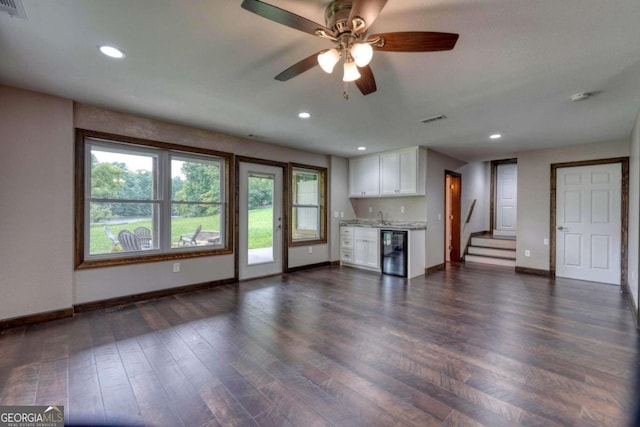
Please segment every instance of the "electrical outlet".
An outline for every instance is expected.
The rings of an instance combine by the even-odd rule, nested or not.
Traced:
[[[373,210],[372,206],[369,206],[368,208],[368,212],[371,213],[373,212]]]
[[[403,213],[405,213],[405,207],[403,206],[400,207],[400,212]]]
[[[180,272],[180,263],[173,263],[173,272],[176,273]]]
[[[334,213],[334,217],[337,218],[339,217],[339,211],[335,211]]]
[[[344,218],[344,212],[341,211],[340,214],[340,218]]]
[[[530,254],[530,250],[525,250],[524,253],[525,257],[530,257],[531,253]]]
[[[442,216],[443,215],[439,214],[437,215],[438,221],[441,221],[442,220]]]
[[[549,240],[548,238],[544,238],[543,240],[543,244],[546,246],[549,245]]]
[[[313,247],[308,247],[308,253],[311,254],[313,253]]]

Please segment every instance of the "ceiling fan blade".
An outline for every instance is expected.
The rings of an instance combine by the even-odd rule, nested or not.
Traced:
[[[327,50],[323,50],[312,55],[304,59],[293,65],[276,76],[275,79],[281,81],[286,81],[299,75],[305,72],[318,65],[317,56]]]
[[[363,95],[367,95],[376,91],[377,90],[376,83],[371,69],[368,65],[364,67],[358,67],[361,77],[354,81],[356,85]]]
[[[384,40],[384,45],[380,47],[374,44],[372,46],[374,50],[393,52],[417,52],[440,51],[449,50],[453,49],[458,39],[459,35],[454,33],[430,32],[393,32],[389,33],[382,33],[369,36],[369,40],[378,37]]]
[[[376,19],[386,4],[388,0],[355,0],[353,3],[349,18],[349,27],[352,28],[353,17],[359,17],[365,20],[365,27],[358,32],[363,34]]]
[[[285,10],[258,0],[244,0],[241,5],[241,7],[260,16],[286,26],[314,35],[317,35],[315,30],[321,30],[330,35],[334,35],[333,31],[320,24],[314,22],[305,18]]]

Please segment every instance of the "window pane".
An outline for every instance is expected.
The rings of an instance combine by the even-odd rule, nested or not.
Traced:
[[[275,259],[273,251],[274,223],[273,207],[274,193],[274,185],[275,179],[273,175],[260,175],[256,174],[249,177],[248,184],[248,221],[247,246],[248,250],[247,259],[249,265],[262,263],[271,262]]]
[[[171,230],[171,247],[195,247],[213,245],[221,245],[223,241],[221,222],[221,206],[204,205],[200,204],[182,204],[173,203],[172,207]]]
[[[221,163],[217,161],[198,160],[172,157],[171,164],[172,189],[171,192],[172,200],[177,201],[204,202],[221,202],[222,198],[220,172],[221,174]]]
[[[294,199],[293,204],[315,205],[319,205],[319,173],[311,172],[294,171],[294,192],[293,190]]]
[[[158,240],[153,232],[156,228],[154,224],[152,212],[155,206],[150,203],[114,203],[91,202],[90,206],[89,245],[89,255],[115,253],[126,251],[141,251],[158,248]],[[127,210],[141,212],[149,212],[149,215],[127,216],[115,216],[110,213],[116,211]]]
[[[293,224],[293,239],[299,240],[316,239],[320,238],[319,227],[319,207],[293,207],[293,216],[292,220]]]
[[[123,150],[107,150],[100,147],[92,146],[91,151],[91,186],[90,197],[94,199],[116,199],[139,200],[154,200],[154,181],[153,176],[155,160],[155,156],[151,155],[132,154]]]

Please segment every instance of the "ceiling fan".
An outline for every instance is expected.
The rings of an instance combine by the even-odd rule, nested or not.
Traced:
[[[335,0],[328,4],[325,11],[325,25],[319,24],[305,18],[259,0],[244,0],[241,7],[265,18],[281,24],[332,41],[335,47],[317,52],[286,69],[274,78],[280,81],[286,81],[303,73],[318,65],[326,72],[331,73],[336,64],[343,59],[343,82],[354,82],[364,96],[377,91],[375,79],[369,65],[374,51],[391,52],[425,52],[450,50],[454,48],[459,35],[452,33],[418,31],[404,32],[393,32],[368,35],[368,29],[376,19],[386,4],[388,0]],[[348,100],[348,90],[343,94]]]

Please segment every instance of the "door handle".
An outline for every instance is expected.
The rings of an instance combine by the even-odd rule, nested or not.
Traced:
[[[558,226],[557,229],[560,231],[568,231],[568,228],[562,226]]]

